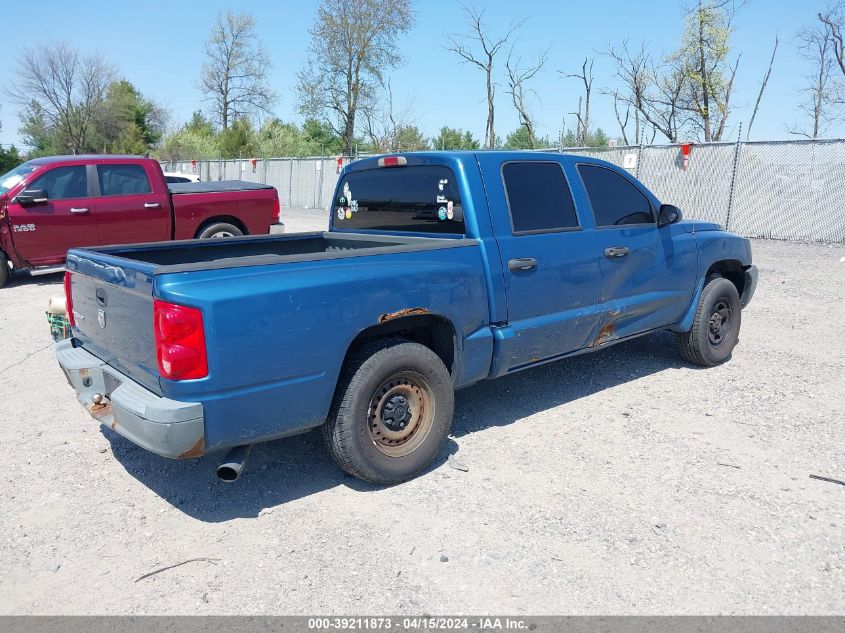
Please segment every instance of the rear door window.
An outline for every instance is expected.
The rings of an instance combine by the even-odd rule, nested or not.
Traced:
[[[587,192],[595,218],[597,227],[606,227],[636,224],[656,224],[650,203],[643,193],[622,175],[603,167],[583,164],[578,166],[578,170]]]
[[[572,196],[561,165],[555,162],[546,162],[524,161],[503,164],[502,173],[514,234],[558,231],[578,228],[579,224]]]
[[[137,164],[102,164],[97,166],[97,170],[101,196],[120,196],[144,194],[151,192],[150,182],[143,167]]]
[[[373,230],[446,234],[461,234],[465,232],[460,194],[453,172],[448,167],[431,165],[408,166],[372,169],[352,172],[346,175],[340,184],[333,206],[333,226],[340,229]]]
[[[40,176],[27,187],[28,189],[45,190],[49,200],[57,200],[83,198],[88,197],[86,166],[82,165],[77,166],[57,167]]]

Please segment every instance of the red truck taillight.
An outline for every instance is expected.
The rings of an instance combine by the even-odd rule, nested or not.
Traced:
[[[208,375],[208,366],[202,312],[196,308],[178,305],[163,301],[154,300],[154,324],[155,346],[159,370],[162,377],[172,380],[182,380],[203,378]]]
[[[73,308],[71,281],[72,273],[68,271],[65,274],[63,283],[66,302],[66,311],[68,320],[71,326],[75,326],[75,322]]]
[[[277,223],[280,218],[280,201],[277,195],[274,199],[274,204],[271,219],[273,223]]]

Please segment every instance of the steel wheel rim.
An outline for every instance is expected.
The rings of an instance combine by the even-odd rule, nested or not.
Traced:
[[[367,413],[367,427],[369,438],[380,452],[389,457],[403,457],[413,452],[424,442],[433,427],[434,415],[434,399],[430,387],[422,376],[414,372],[403,371],[393,374],[379,385],[370,401]]]
[[[711,345],[717,347],[723,344],[729,334],[732,327],[733,319],[733,311],[727,298],[721,296],[715,303],[709,320],[708,335]]]

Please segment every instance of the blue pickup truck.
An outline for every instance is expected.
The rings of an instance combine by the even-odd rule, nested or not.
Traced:
[[[227,448],[232,449],[217,473],[226,480],[238,478],[251,445],[321,427],[330,453],[346,472],[378,485],[402,482],[422,472],[442,451],[451,427],[455,389],[664,329],[676,331],[681,353],[689,362],[710,367],[728,360],[737,343],[742,309],[752,299],[757,279],[749,242],[709,222],[683,221],[679,208],[662,203],[626,171],[600,160],[555,154],[499,152],[434,152],[367,158],[344,168],[333,200],[329,232],[173,242],[70,250],[67,259],[66,292],[73,337],[57,345],[57,359],[82,404],[102,423],[143,448],[168,458],[191,458]]]

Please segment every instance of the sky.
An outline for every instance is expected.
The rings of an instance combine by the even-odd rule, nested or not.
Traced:
[[[205,106],[196,84],[203,61],[203,45],[219,12],[248,11],[255,17],[257,32],[273,62],[268,79],[280,98],[273,112],[283,120],[299,120],[295,94],[296,72],[307,62],[310,32],[318,0],[230,2],[215,0],[196,2],[146,0],[142,3],[92,0],[85,2],[42,0],[34,5],[14,1],[4,6],[4,62],[0,68],[0,89],[14,82],[15,50],[62,40],[83,51],[101,53],[144,94],[169,109],[174,126],[189,120],[192,112]],[[614,87],[612,63],[599,53],[609,43],[628,39],[633,43],[646,41],[654,52],[667,53],[678,47],[682,31],[682,0],[490,0],[476,4],[487,8],[485,18],[492,33],[503,33],[513,19],[527,18],[514,40],[514,53],[528,59],[550,46],[548,67],[531,85],[536,94],[531,105],[541,135],[558,138],[563,121],[571,130],[580,88],[578,81],[560,76],[578,70],[585,57],[595,57],[593,121],[612,137],[620,136],[610,100],[598,92]],[[460,64],[457,56],[444,48],[446,34],[468,32],[461,6],[456,0],[416,0],[416,26],[398,42],[407,63],[390,73],[396,105],[412,105],[414,123],[430,138],[444,125],[470,130],[476,138],[483,139],[486,118],[484,74],[476,67]],[[813,24],[815,13],[826,5],[826,0],[752,0],[737,17],[732,56],[742,52],[727,139],[735,139],[740,121],[747,127],[776,34],[780,36],[781,46],[750,138],[758,140],[792,138],[786,128],[803,121],[797,108],[810,66],[801,56],[795,36],[800,27]],[[20,145],[18,108],[0,93],[0,143]],[[519,126],[518,117],[502,84],[496,96],[496,133],[503,138]],[[829,127],[826,137],[845,137],[845,123],[839,122]],[[496,80],[503,84],[504,56]]]

